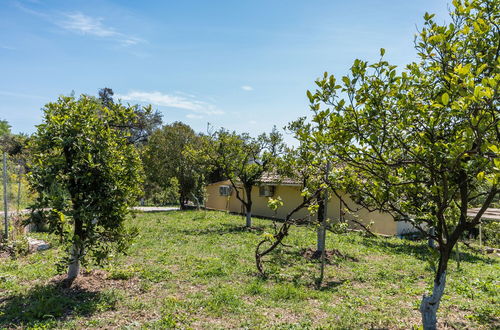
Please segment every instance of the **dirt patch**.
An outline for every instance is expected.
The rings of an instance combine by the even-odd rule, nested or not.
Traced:
[[[356,262],[360,261],[356,258],[342,253],[338,250],[336,249],[332,249],[330,250],[326,250],[325,253],[325,258],[327,263],[332,263],[338,258],[344,259]],[[311,248],[307,248],[302,251],[302,256],[308,260],[312,260],[316,259],[317,260],[321,258],[321,253]]]
[[[68,290],[83,290],[93,292],[101,291],[105,289],[126,289],[128,294],[136,293],[140,292],[139,283],[138,279],[134,278],[123,280],[109,279],[107,272],[100,270],[91,270],[89,271],[82,271],[78,277],[73,282],[71,286]],[[52,278],[49,282],[51,284],[64,287],[65,283],[66,275],[62,274],[63,275],[58,275]]]

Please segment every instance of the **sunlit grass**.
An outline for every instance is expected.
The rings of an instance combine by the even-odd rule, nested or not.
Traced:
[[[65,292],[46,283],[57,274],[55,265],[61,256],[55,238],[40,234],[57,245],[50,250],[14,260],[0,259],[0,327],[42,326],[60,328],[124,327],[181,328],[269,327],[288,328],[320,327],[327,328],[409,328],[420,324],[418,306],[421,296],[431,286],[432,272],[426,259],[428,254],[425,242],[413,242],[390,238],[369,238],[359,233],[328,234],[328,249],[338,249],[346,258],[337,257],[328,264],[323,287],[319,291],[315,286],[319,264],[302,256],[305,248],[314,248],[316,235],[312,228],[293,228],[285,243],[291,246],[281,248],[265,259],[266,278],[257,277],[254,258],[255,247],[264,232],[273,232],[270,220],[254,219],[255,230],[245,230],[243,217],[210,211],[177,212],[141,214],[127,222],[131,225],[141,230],[126,256],[118,256],[104,268],[105,278],[99,286],[74,292]],[[446,291],[439,313],[441,324],[461,328],[499,327],[500,266],[497,258],[480,255],[462,248],[460,270],[455,262],[451,262]]]

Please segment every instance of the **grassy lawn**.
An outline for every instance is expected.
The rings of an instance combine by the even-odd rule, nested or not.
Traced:
[[[242,217],[209,211],[178,212],[139,214],[129,225],[141,227],[140,235],[134,242],[127,256],[119,256],[103,269],[95,268],[77,280],[72,289],[62,289],[52,283],[57,274],[55,265],[61,256],[55,239],[43,234],[35,235],[52,241],[56,248],[14,260],[0,258],[0,327],[69,328],[264,328],[399,328],[406,329],[420,326],[418,307],[422,294],[431,288],[432,274],[427,258],[427,249],[424,242],[413,242],[390,238],[368,238],[359,233],[339,234],[328,233],[328,249],[338,249],[343,256],[335,257],[327,267],[324,287],[319,291],[313,286],[319,269],[318,262],[304,257],[304,251],[315,246],[315,231],[305,228],[293,228],[285,243],[292,247],[284,247],[266,259],[267,279],[257,278],[253,251],[263,232],[273,230],[271,221],[255,219],[256,231],[243,230],[244,221]],[[461,248],[462,258],[459,270],[455,261],[451,262],[445,294],[439,312],[441,326],[452,328],[500,328],[500,263],[497,257],[479,255]]]

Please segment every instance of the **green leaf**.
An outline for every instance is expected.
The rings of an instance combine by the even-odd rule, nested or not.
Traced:
[[[442,102],[442,104],[446,106],[449,102],[449,97],[448,93],[444,93],[441,98]]]
[[[474,89],[474,97],[479,98],[481,97],[481,88],[480,86],[476,86]]]
[[[491,151],[495,153],[499,153],[499,150],[497,146],[493,144],[487,147],[491,150]]]
[[[306,93],[308,98],[311,103],[315,100],[314,99],[312,94],[308,89]]]
[[[384,48],[380,48],[380,56],[383,57],[385,53],[385,49]]]

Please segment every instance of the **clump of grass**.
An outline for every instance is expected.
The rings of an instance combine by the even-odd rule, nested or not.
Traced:
[[[154,283],[164,282],[169,280],[172,276],[172,272],[170,270],[163,268],[165,267],[159,267],[152,266],[144,268],[143,268],[140,274],[140,278],[148,280]]]
[[[205,300],[204,305],[209,311],[215,315],[220,315],[223,313],[234,313],[240,311],[240,307],[243,305],[243,301],[239,296],[237,291],[233,288],[229,286],[220,286],[209,289],[211,294],[209,298]]]
[[[260,279],[257,279],[250,282],[250,283],[246,285],[245,289],[245,293],[249,295],[259,295],[264,293],[265,292],[264,281]]]
[[[212,258],[205,262],[201,262],[196,268],[198,269],[193,273],[197,277],[204,278],[219,277],[227,275],[227,270],[229,267],[220,261]]]
[[[136,274],[136,270],[133,266],[129,266],[127,267],[114,267],[110,268],[108,274],[108,278],[114,280],[127,280],[133,278]]]
[[[275,285],[271,291],[271,298],[275,300],[300,300],[305,298],[306,294],[303,288],[297,288],[294,284],[288,283],[281,283]]]

